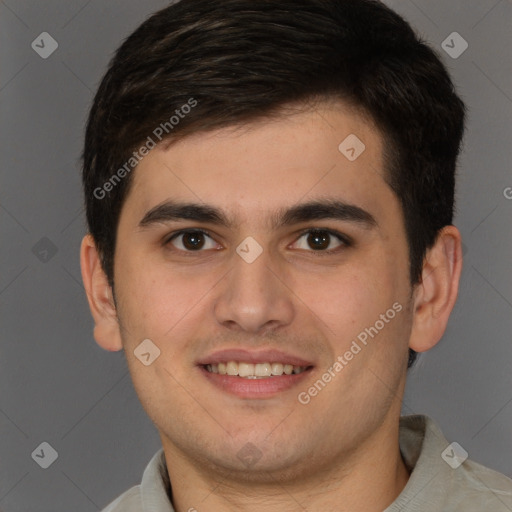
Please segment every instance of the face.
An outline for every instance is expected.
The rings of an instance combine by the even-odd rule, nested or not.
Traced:
[[[164,449],[220,471],[250,474],[292,472],[297,475],[350,457],[354,449],[375,442],[383,425],[398,421],[412,320],[408,252],[402,213],[396,196],[385,182],[381,135],[366,119],[336,103],[278,119],[190,136],[166,148],[155,148],[139,163],[119,221],[115,259],[115,294],[122,339],[134,385],[144,407],[160,432]],[[147,366],[133,354],[144,339],[153,344],[143,345]]]

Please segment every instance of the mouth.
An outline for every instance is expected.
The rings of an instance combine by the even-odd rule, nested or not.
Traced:
[[[198,363],[200,370],[210,383],[218,389],[240,398],[253,399],[270,398],[294,387],[304,380],[314,367],[312,363],[304,359],[278,351],[252,352],[244,350],[226,350],[215,353]]]
[[[291,364],[285,364],[277,362],[272,363],[268,362],[260,363],[252,363],[232,361],[228,361],[227,363],[209,364],[202,366],[210,373],[224,375],[234,376],[246,379],[263,379],[271,377],[279,377],[285,375],[296,375],[302,373],[311,367],[309,366],[295,366]]]

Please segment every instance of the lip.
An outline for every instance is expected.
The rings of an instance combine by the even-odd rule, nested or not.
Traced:
[[[203,358],[197,362],[198,368],[208,381],[218,389],[239,398],[250,399],[265,399],[273,397],[296,386],[308,378],[314,366],[312,362],[297,356],[277,350],[252,351],[241,349],[223,349],[215,352]],[[279,363],[307,367],[303,373],[268,377],[257,379],[248,379],[235,376],[215,374],[208,371],[205,365],[212,364],[226,363],[230,361],[253,363]]]
[[[215,352],[199,360],[196,364],[202,366],[209,364],[213,364],[226,363],[230,361],[250,363],[256,364],[259,363],[275,363],[290,364],[294,366],[302,366],[306,367],[313,366],[313,363],[297,356],[277,350],[250,351],[242,349],[224,349]]]
[[[305,378],[309,377],[312,367],[298,374],[275,376],[258,379],[251,379],[241,378],[237,376],[222,375],[209,372],[203,365],[199,367],[201,372],[209,382],[222,391],[240,398],[247,399],[266,399],[271,398],[300,384]]]

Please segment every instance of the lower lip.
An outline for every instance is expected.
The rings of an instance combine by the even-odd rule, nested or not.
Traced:
[[[242,378],[237,376],[223,375],[217,374],[210,372],[203,367],[200,367],[201,371],[211,383],[226,392],[241,398],[256,399],[271,398],[281,392],[288,390],[302,382],[310,372],[310,368],[298,374],[275,376],[264,378],[252,379]]]

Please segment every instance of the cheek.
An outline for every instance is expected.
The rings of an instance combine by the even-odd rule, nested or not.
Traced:
[[[339,268],[331,273],[322,276],[314,275],[303,275],[297,278],[297,294],[310,308],[324,326],[327,334],[336,344],[344,344],[366,328],[372,325],[379,319],[379,315],[386,312],[398,298],[395,294],[396,286],[395,277],[392,271],[384,265],[384,259],[379,262],[377,258],[365,257],[366,262]]]
[[[197,310],[201,308],[201,298],[207,289],[212,286],[204,276],[200,277],[190,272],[182,272],[174,270],[164,263],[152,261],[149,257],[136,256],[119,258],[118,264],[119,288],[117,292],[119,299],[119,312],[127,331],[128,341],[148,338],[162,341],[170,338],[176,339],[172,332],[182,330],[187,323],[187,319],[193,317]]]

